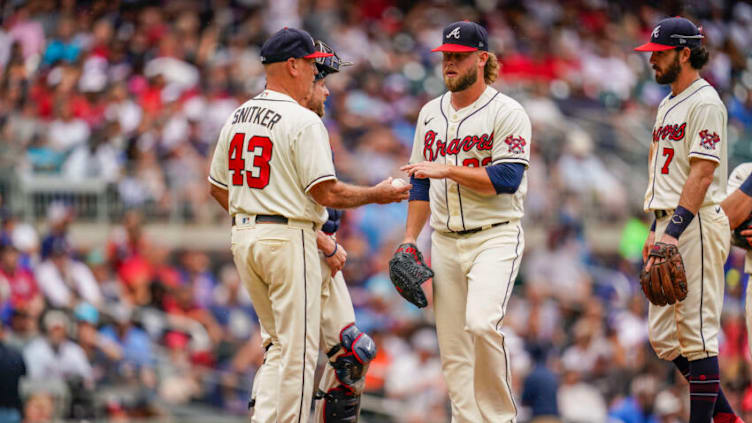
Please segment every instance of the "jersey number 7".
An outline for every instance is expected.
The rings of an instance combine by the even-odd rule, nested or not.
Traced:
[[[230,142],[228,159],[229,169],[232,173],[232,185],[241,187],[244,183],[243,172],[245,172],[245,181],[249,188],[262,189],[268,185],[270,176],[270,167],[269,163],[272,157],[273,144],[270,138],[262,136],[253,136],[248,140],[247,151],[251,153],[253,158],[253,167],[252,169],[246,169],[243,154],[243,147],[245,140],[245,134],[241,133],[236,133]],[[257,176],[253,176],[253,169],[257,169]],[[257,155],[257,149],[261,152]]]
[[[673,158],[674,154],[674,148],[664,147],[663,150],[663,156],[667,158],[661,170],[662,175],[663,174],[669,174],[669,166]]]

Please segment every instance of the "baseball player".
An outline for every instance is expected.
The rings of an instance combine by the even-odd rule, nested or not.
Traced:
[[[729,251],[729,221],[720,205],[725,196],[727,164],[726,110],[715,89],[699,75],[699,70],[708,62],[708,53],[701,43],[703,36],[692,22],[679,16],[660,21],[653,31],[649,42],[634,50],[651,52],[650,61],[657,83],[670,85],[672,91],[659,105],[653,130],[649,161],[649,179],[643,209],[656,217],[643,249],[646,273],[659,264],[655,252],[677,246],[685,269],[687,294],[683,301],[661,306],[651,303],[649,307],[649,340],[659,358],[673,362],[690,383],[690,423],[723,422],[733,422],[737,420],[720,387],[718,358],[718,337],[724,286],[723,267]]]
[[[733,230],[741,229],[740,234],[748,239],[748,243],[752,238],[752,230],[747,222],[746,228],[742,227],[743,223],[752,216],[752,162],[741,164],[734,169],[729,176],[727,192],[728,196],[721,204],[729,219],[730,227]],[[748,283],[746,291],[745,309],[748,338],[748,343],[752,352],[752,286]],[[752,250],[748,250],[745,259],[745,272],[752,275]]]
[[[321,291],[321,348],[329,360],[321,379],[316,395],[315,421],[330,423],[353,423],[358,421],[361,395],[369,362],[376,356],[376,345],[368,335],[360,331],[355,324],[355,316],[351,299],[341,271],[346,261],[346,252],[336,241],[335,234],[339,228],[343,212],[329,207],[327,220],[318,233],[319,254],[323,281]],[[336,53],[322,41],[316,41],[316,47],[318,51],[335,54],[333,56],[316,59],[317,72],[312,94],[301,103],[323,119],[325,112],[324,103],[329,93],[324,81],[327,75],[338,72],[341,66],[351,66],[350,62],[342,61]]]
[[[517,408],[512,394],[509,357],[502,326],[508,301],[519,268],[524,247],[524,235],[521,222],[527,186],[526,172],[530,153],[531,125],[528,116],[519,103],[491,87],[498,74],[497,58],[488,51],[487,30],[476,23],[464,21],[450,24],[442,32],[442,45],[432,51],[443,52],[442,69],[445,84],[450,91],[428,103],[420,110],[410,162],[402,168],[410,175],[413,186],[410,195],[405,237],[395,256],[405,251],[416,255],[414,244],[429,215],[432,234],[433,295],[442,368],[452,405],[452,421],[466,423],[515,421]]]
[[[316,50],[313,38],[303,30],[284,28],[271,36],[260,49],[267,80],[266,90],[234,110],[221,130],[211,164],[209,179],[211,194],[232,216],[231,248],[236,266],[250,295],[264,335],[265,359],[254,380],[255,404],[252,422],[307,422],[313,391],[313,375],[318,354],[321,307],[321,267],[319,263],[316,232],[326,220],[326,207],[347,208],[373,202],[386,203],[407,199],[410,186],[394,187],[388,179],[373,187],[352,186],[338,181],[335,175],[327,132],[318,115],[298,104],[312,91],[316,68],[314,59],[333,56]]]

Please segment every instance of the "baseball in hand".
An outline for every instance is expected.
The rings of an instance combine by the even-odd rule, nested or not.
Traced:
[[[407,183],[404,179],[400,178],[396,178],[391,181],[391,185],[396,188],[399,188],[407,185]]]

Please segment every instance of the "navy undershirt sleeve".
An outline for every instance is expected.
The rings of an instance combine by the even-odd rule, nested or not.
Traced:
[[[508,194],[516,192],[521,182],[526,167],[520,163],[500,163],[485,167],[485,168],[490,180],[494,187],[497,194],[507,193]]]
[[[410,179],[411,188],[408,201],[429,201],[429,197],[430,179],[427,178],[423,179],[416,178],[412,175]]]

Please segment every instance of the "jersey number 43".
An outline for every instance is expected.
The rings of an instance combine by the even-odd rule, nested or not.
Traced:
[[[243,157],[243,153],[245,141],[245,134],[241,133],[236,133],[230,141],[228,162],[232,177],[232,184],[235,186],[242,186],[245,182],[249,188],[262,189],[268,185],[270,176],[270,168],[269,163],[272,157],[273,144],[270,138],[263,136],[252,136],[248,141],[246,150],[252,154],[252,169],[246,169],[245,159]],[[257,176],[253,176],[255,172]]]

